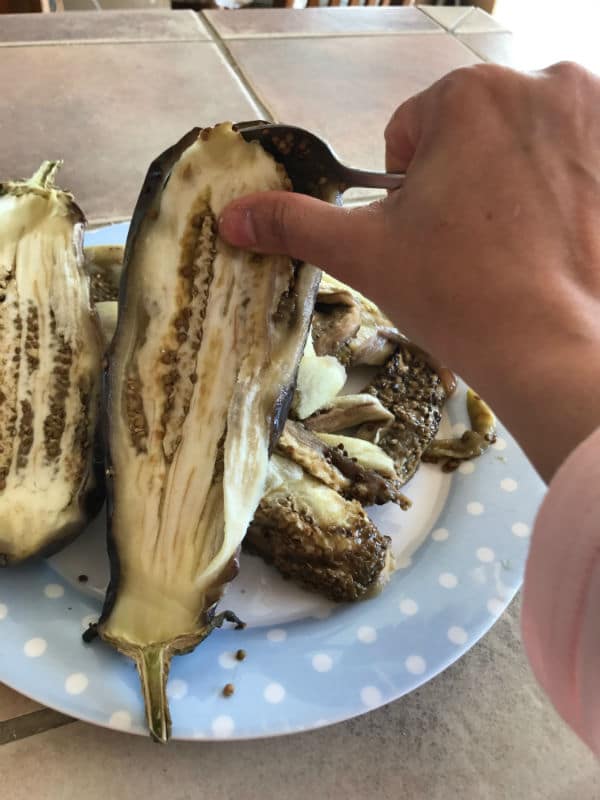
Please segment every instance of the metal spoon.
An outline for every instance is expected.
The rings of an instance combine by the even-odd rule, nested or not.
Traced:
[[[335,198],[340,199],[343,192],[352,187],[363,187],[393,190],[401,187],[406,179],[404,174],[381,173],[361,170],[348,167],[341,163],[329,145],[316,135],[299,127],[259,121],[239,122],[233,126],[248,141],[258,140],[264,149],[283,164],[296,191],[325,199],[330,201]]]

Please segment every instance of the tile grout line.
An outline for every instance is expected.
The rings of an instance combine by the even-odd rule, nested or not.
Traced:
[[[458,36],[453,37],[464,47],[472,54],[480,58],[483,63],[496,63],[489,60],[485,55],[480,52],[473,46],[463,41]]]
[[[258,109],[260,114],[267,121],[276,122],[276,117],[271,110],[269,106],[255,89],[249,81],[226,44],[210,21],[203,15],[202,21],[206,27],[212,42],[217,48],[223,59],[237,78],[250,99]]]
[[[195,43],[200,44],[213,44],[209,38],[200,39],[196,38],[153,38],[143,39],[137,38],[133,39],[113,39],[99,38],[97,39],[77,39],[34,41],[24,41],[4,42],[0,41],[0,49],[4,48],[23,47],[21,48],[34,47],[44,47],[61,46],[112,45],[139,44],[145,45],[158,43],[165,44]]]
[[[466,51],[480,59],[484,63],[495,63],[492,62],[475,48],[460,38],[464,34],[451,33],[452,38],[463,47]]]
[[[75,719],[49,708],[43,708],[0,723],[0,746],[27,738],[76,722]]]
[[[257,33],[251,34],[245,33],[235,34],[228,34],[224,37],[220,37],[223,42],[232,41],[277,40],[301,39],[305,40],[324,39],[344,39],[359,38],[382,37],[404,37],[417,35],[434,36],[449,34],[444,28],[433,30],[400,31],[384,30],[378,31],[338,33],[321,32],[307,33],[288,33],[284,32],[274,33]]]
[[[469,9],[465,10],[464,14],[457,19],[454,23],[448,30],[453,35],[457,29],[468,17],[472,15],[476,8],[472,7]]]

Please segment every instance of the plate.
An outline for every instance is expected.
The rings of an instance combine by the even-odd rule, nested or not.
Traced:
[[[546,489],[510,435],[499,425],[497,442],[482,458],[465,463],[451,476],[432,465],[423,465],[405,490],[414,503],[408,513],[390,505],[373,509],[372,517],[381,530],[391,536],[399,570],[378,597],[354,604],[334,605],[287,582],[256,557],[242,555],[240,577],[232,584],[221,605],[237,612],[248,623],[246,630],[223,629],[212,634],[194,653],[174,659],[168,684],[174,739],[241,739],[272,736],[317,728],[356,716],[398,698],[430,680],[471,648],[499,617],[521,585],[531,525]],[[90,723],[146,735],[142,698],[134,664],[98,641],[86,646],[81,639],[82,631],[99,616],[108,573],[102,514],[75,543],[50,560],[2,571],[0,578],[0,681],[39,702]],[[441,433],[461,434],[467,422],[464,385],[448,404]],[[117,244],[125,241],[127,223],[87,233],[87,244]],[[233,696],[225,698],[221,691],[228,682],[236,687]],[[247,651],[243,662],[234,657],[238,648]]]

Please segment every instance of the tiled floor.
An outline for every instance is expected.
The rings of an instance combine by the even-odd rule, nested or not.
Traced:
[[[10,15],[2,18],[0,28],[0,39],[2,43],[81,41],[191,41],[209,38],[199,16],[190,11],[174,14],[168,11],[158,10],[150,14],[141,14],[129,11],[119,11],[109,15],[100,13],[74,12],[67,14],[35,15]]]
[[[410,36],[353,38],[349,58],[348,41],[342,38],[274,39],[257,42],[249,40],[228,41],[228,46],[247,79],[269,108],[276,119],[309,128],[326,137],[343,160],[350,164],[367,169],[382,169],[384,162],[383,131],[388,120],[397,105],[452,69],[479,61],[468,49],[451,37],[414,34]]]
[[[0,722],[40,709],[42,706],[20,694],[13,691],[4,685],[0,683]]]
[[[130,215],[147,168],[151,160],[192,127],[224,119],[255,119],[259,113],[213,43],[204,42],[154,43],[138,44],[72,45],[68,47],[0,47],[0,75],[19,75],[19,81],[4,83],[2,105],[10,119],[10,136],[4,138],[0,151],[0,172],[18,176],[31,174],[44,158],[65,158],[60,175],[60,183],[74,192],[91,221],[123,218]]]
[[[416,33],[441,32],[439,26],[415,7],[403,8],[389,7],[379,9],[376,15],[371,14],[371,9],[363,7],[350,8],[328,8],[324,9],[310,8],[301,10],[271,9],[267,17],[262,10],[247,9],[240,13],[232,13],[228,11],[206,11],[205,16],[223,39],[257,37],[261,38],[309,36],[372,35],[380,34],[391,35]]]

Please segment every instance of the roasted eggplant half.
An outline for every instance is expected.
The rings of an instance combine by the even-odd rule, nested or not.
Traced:
[[[256,143],[248,143],[226,123],[210,129],[195,129],[151,164],[135,210],[126,246],[120,293],[117,329],[109,353],[106,389],[111,581],[97,631],[103,639],[134,660],[141,679],[149,729],[154,739],[163,742],[169,737],[170,721],[165,689],[171,656],[191,651],[225,617],[214,612],[225,586],[237,573],[237,552],[265,489],[270,453],[285,422],[310,324],[321,272],[309,265],[292,262],[289,258],[252,255],[229,247],[217,235],[217,219],[223,207],[235,197],[253,191],[291,188],[284,169]]]
[[[85,217],[70,193],[55,188],[54,179],[60,162],[47,161],[29,180],[0,183],[0,334],[2,338],[0,361],[0,566],[6,566],[34,556],[51,554],[76,536],[98,512],[103,500],[102,463],[94,446],[99,410],[102,346],[99,321],[90,303],[89,280],[83,268],[82,242]]]

